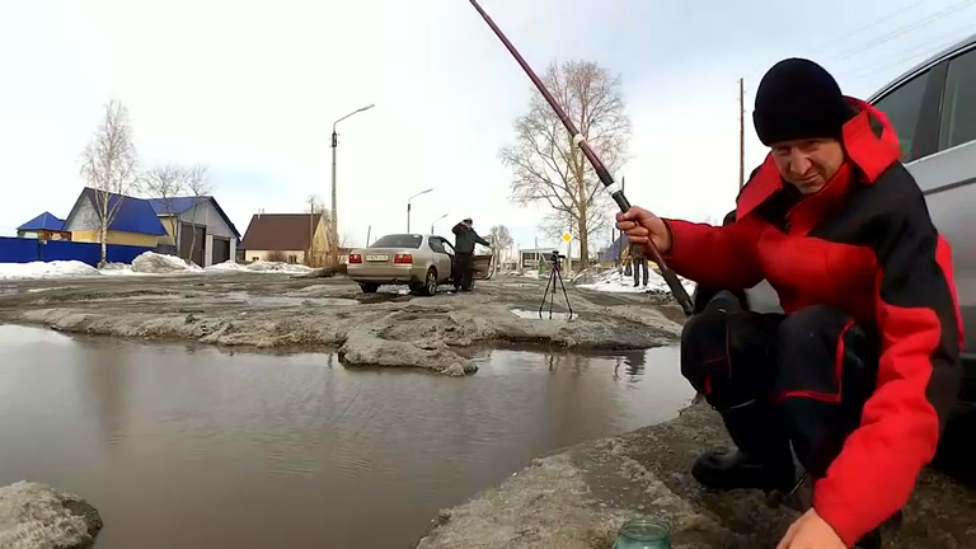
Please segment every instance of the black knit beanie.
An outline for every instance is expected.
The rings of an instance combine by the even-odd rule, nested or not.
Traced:
[[[843,124],[855,114],[853,107],[846,102],[836,81],[823,67],[809,60],[796,58],[790,58],[777,63],[764,75],[757,90],[753,115],[754,124],[760,141],[767,146],[777,142],[799,139],[828,138],[837,138],[841,136]]]

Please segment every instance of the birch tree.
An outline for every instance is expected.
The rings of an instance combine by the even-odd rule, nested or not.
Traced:
[[[534,88],[527,113],[514,122],[515,141],[500,151],[502,162],[512,170],[511,200],[519,205],[542,204],[552,209],[541,227],[547,232],[561,234],[569,230],[579,241],[583,267],[589,257],[589,240],[610,227],[613,203],[583,154],[545,99]],[[548,89],[610,172],[617,172],[626,160],[631,129],[620,87],[620,78],[594,62],[582,61],[570,61],[560,64],[552,63],[542,77]]]
[[[107,262],[107,234],[126,196],[136,190],[138,185],[138,167],[137,154],[132,139],[132,130],[127,109],[118,100],[112,99],[105,107],[104,118],[90,140],[82,155],[81,175],[92,190],[94,206],[97,216],[99,242],[101,246],[101,258],[98,267],[103,267]]]

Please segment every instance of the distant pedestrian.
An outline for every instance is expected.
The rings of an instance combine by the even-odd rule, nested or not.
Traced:
[[[472,286],[474,265],[474,251],[476,243],[491,247],[490,243],[480,237],[473,228],[473,222],[471,218],[467,218],[453,227],[452,232],[456,235],[455,250],[456,254],[454,267],[451,271],[455,286],[462,291],[470,291]]]
[[[649,272],[648,261],[645,255],[644,248],[640,245],[631,245],[630,247],[633,270],[634,286],[635,288],[641,285],[641,281],[640,274],[642,268],[643,270],[642,285],[646,288],[649,281]]]

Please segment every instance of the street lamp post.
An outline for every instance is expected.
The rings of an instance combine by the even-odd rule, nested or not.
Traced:
[[[434,220],[431,225],[431,235],[435,234],[435,224],[439,221],[447,217],[448,213],[447,215],[446,213]]]
[[[410,229],[411,205],[412,200],[417,197],[431,192],[434,190],[430,188],[416,194],[412,196],[408,199],[407,208],[407,233],[410,233]]]
[[[336,120],[333,124],[331,139],[332,156],[331,179],[331,230],[333,237],[338,238],[337,211],[337,197],[336,174],[336,154],[338,141],[336,127],[338,123],[358,113],[365,111],[374,107],[374,104],[370,104],[354,111]]]

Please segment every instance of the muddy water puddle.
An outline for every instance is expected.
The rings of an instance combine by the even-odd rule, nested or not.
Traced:
[[[474,377],[452,378],[413,371],[344,368],[331,354],[254,354],[180,345],[146,345],[108,339],[71,338],[42,329],[0,326],[0,449],[0,485],[23,479],[41,481],[85,496],[100,510],[107,525],[96,546],[100,549],[209,549],[217,547],[305,549],[406,548],[422,533],[439,509],[455,505],[502,481],[535,457],[565,446],[670,419],[694,396],[678,372],[677,349],[669,347],[622,354],[569,355],[519,350],[496,350],[477,358],[480,370]]]

